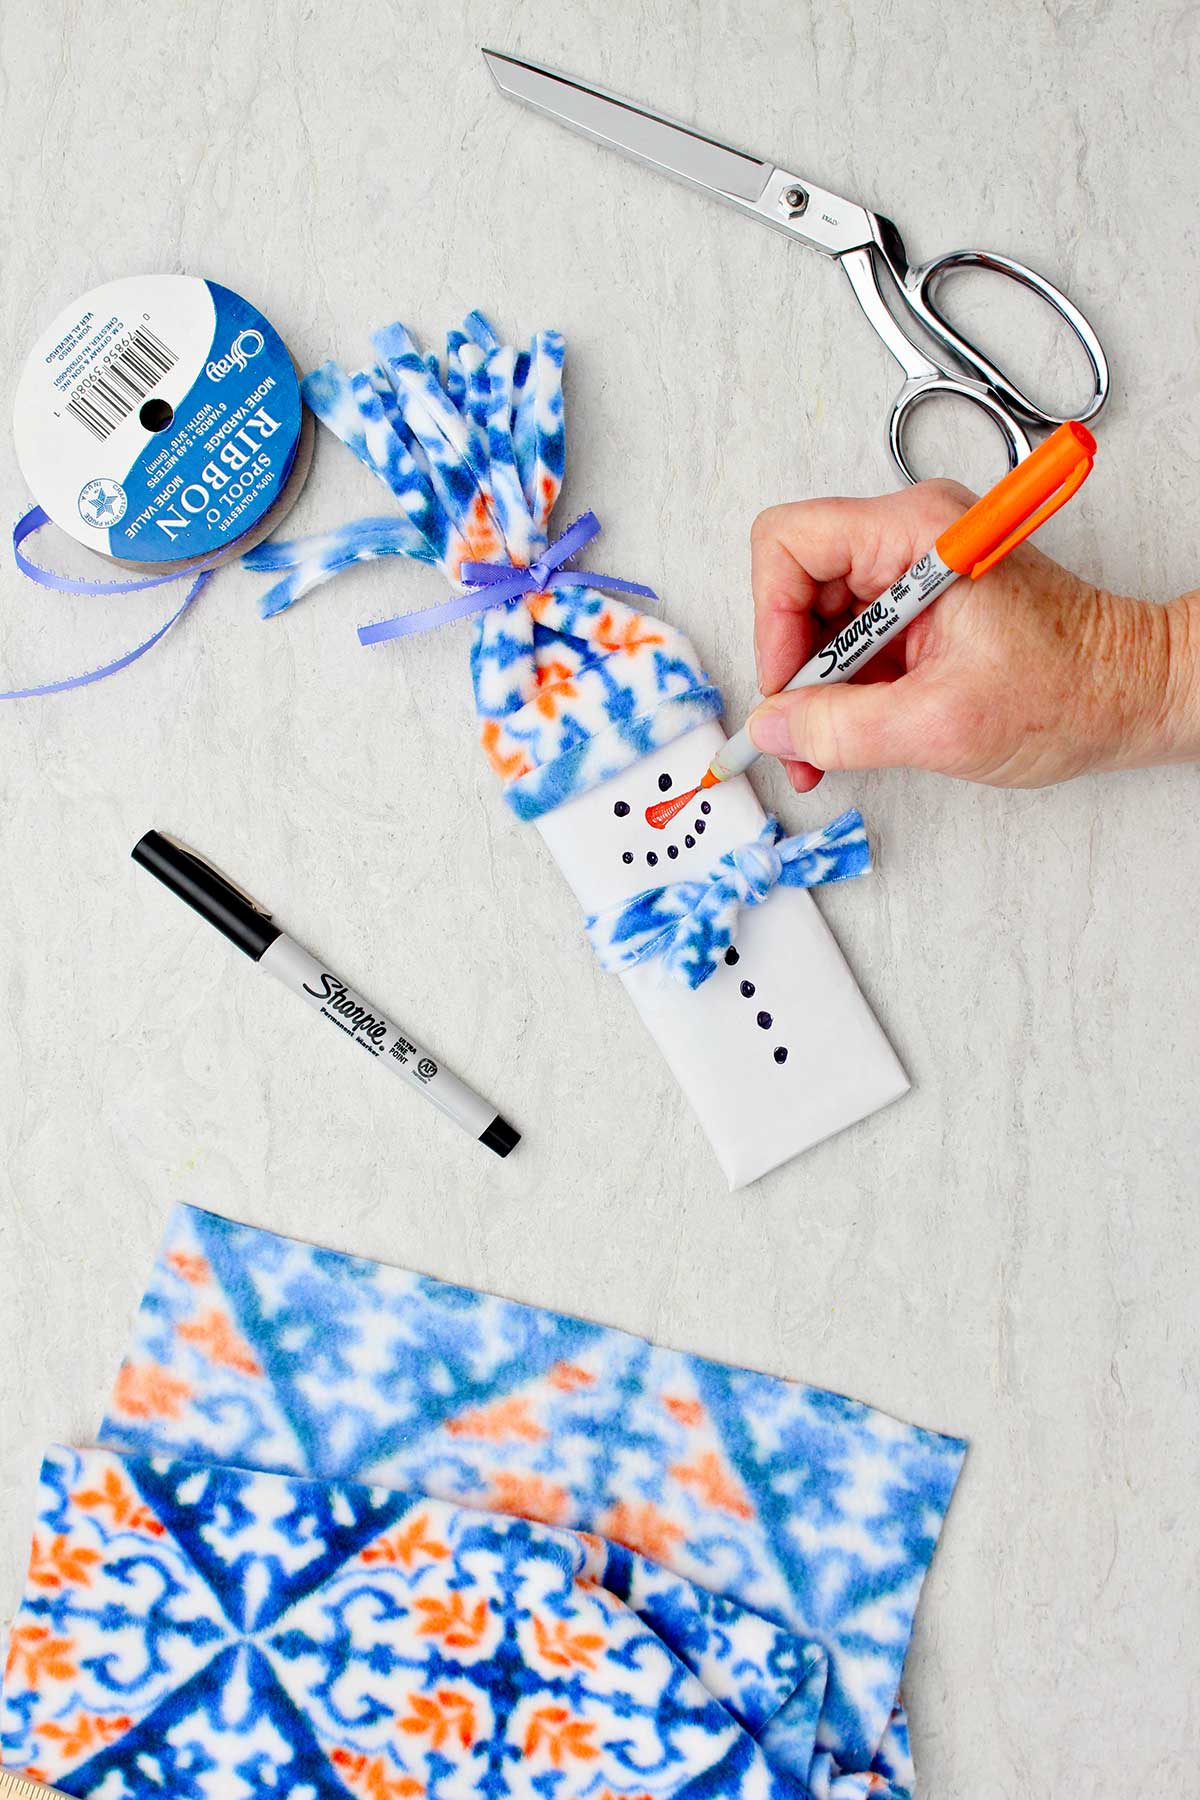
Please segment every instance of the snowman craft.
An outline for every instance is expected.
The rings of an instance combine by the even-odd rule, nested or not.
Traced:
[[[650,826],[646,808],[692,787],[726,738],[718,721],[722,700],[683,634],[618,595],[652,596],[650,589],[567,565],[599,528],[589,513],[551,542],[550,519],[563,474],[562,338],[538,332],[525,352],[502,344],[479,312],[448,336],[445,375],[399,323],[374,335],[378,366],[351,375],[329,362],[305,379],[304,396],[313,411],[389,488],[400,514],[354,522],[316,539],[260,545],[245,557],[246,567],[283,573],[261,604],[268,617],[353,563],[395,553],[436,565],[457,591],[445,604],[359,630],[363,643],[376,643],[476,613],[471,669],[483,749],[517,817],[535,822],[587,915],[588,933],[603,965],[617,972],[697,1113],[732,1188],[750,1182],[812,1144],[899,1097],[908,1082],[805,887],[862,873],[870,861],[861,819],[853,812],[805,838],[784,839],[742,776],[698,796],[663,829]]]

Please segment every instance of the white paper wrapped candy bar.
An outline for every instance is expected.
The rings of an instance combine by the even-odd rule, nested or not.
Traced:
[[[742,1187],[810,1146],[902,1096],[909,1083],[811,896],[801,889],[778,888],[765,904],[741,913],[731,959],[695,990],[669,977],[660,960],[649,960],[619,976],[707,1133],[731,1188]],[[701,813],[699,799],[662,831],[646,824],[645,807],[663,798],[663,776],[677,789],[693,784],[725,738],[716,721],[704,724],[605,783],[539,819],[537,826],[586,913],[600,911],[659,880],[701,876],[726,852],[755,838],[766,817],[745,777],[722,783],[704,796],[710,811]]]
[[[353,375],[328,362],[304,383],[308,405],[384,484],[400,509],[394,518],[361,521],[307,543],[262,545],[246,563],[282,575],[263,601],[263,612],[274,615],[341,568],[382,555],[403,555],[438,566],[455,592],[449,602],[359,630],[369,645],[477,613],[470,666],[483,749],[515,814],[536,823],[588,915],[629,899],[657,881],[704,878],[723,853],[749,844],[762,832],[765,817],[745,779],[724,783],[661,833],[645,822],[646,806],[695,783],[722,741],[720,694],[681,631],[613,594],[649,594],[645,587],[567,566],[600,527],[588,513],[552,541],[550,519],[565,467],[561,337],[538,332],[525,352],[504,345],[476,312],[448,340],[444,372],[398,323],[376,334],[377,366]],[[740,1186],[904,1093],[907,1080],[807,893],[782,886],[740,917],[728,960],[696,989],[671,979],[654,960],[620,976],[705,1127],[731,1185]]]

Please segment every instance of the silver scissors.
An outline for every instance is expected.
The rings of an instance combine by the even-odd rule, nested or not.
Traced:
[[[482,51],[499,90],[600,143],[731,204],[765,224],[840,263],[869,322],[906,377],[891,408],[888,430],[891,454],[905,479],[917,480],[905,456],[904,431],[917,405],[934,395],[962,399],[985,413],[1002,435],[1011,469],[1032,451],[1029,429],[1048,431],[1069,419],[1094,420],[1106,402],[1110,377],[1105,352],[1087,319],[1057,287],[1025,265],[1001,254],[978,250],[955,250],[913,267],[894,223],[787,170],[727,146],[688,127],[592,85],[501,53]],[[934,298],[939,281],[952,272],[975,268],[993,271],[1031,290],[1054,309],[1076,335],[1090,366],[1094,390],[1085,408],[1070,415],[1053,414],[1036,404],[972,342],[960,335],[937,308]],[[943,363],[906,332],[892,306],[905,311],[948,358]]]

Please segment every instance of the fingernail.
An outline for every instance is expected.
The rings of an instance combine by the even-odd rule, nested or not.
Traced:
[[[779,709],[762,708],[751,715],[748,726],[751,738],[756,747],[764,753],[781,756],[794,754],[792,738],[787,717]]]

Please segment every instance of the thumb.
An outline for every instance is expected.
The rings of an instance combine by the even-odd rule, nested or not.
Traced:
[[[747,723],[752,741],[759,750],[785,759],[804,762],[824,770],[853,770],[924,763],[929,751],[929,694],[920,682],[909,674],[894,681],[860,685],[840,684],[781,692],[759,705]]]

